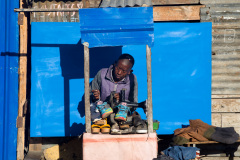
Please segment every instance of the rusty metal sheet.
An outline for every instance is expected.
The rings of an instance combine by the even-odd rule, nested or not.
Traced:
[[[207,7],[201,9],[201,22],[212,22],[213,26],[212,33],[212,94],[240,94],[240,36],[239,38],[240,32],[240,0],[202,0],[199,2]]]
[[[152,4],[151,0],[102,0],[102,2],[100,6],[101,8],[108,7],[140,7],[145,6],[143,7],[149,6],[153,5]]]
[[[199,4],[199,1],[201,0],[152,0],[152,5],[165,5],[180,4]]]
[[[31,22],[79,22],[79,16],[78,12],[64,12],[58,11],[60,12],[32,12],[31,15]],[[75,8],[79,8],[77,9],[83,8],[83,2],[81,1],[57,1],[55,0],[51,1],[52,0],[45,1],[41,1],[35,0],[37,1],[33,1],[32,5],[32,9],[60,9]],[[90,7],[94,7],[100,4],[99,0],[95,1],[97,2],[90,1]]]

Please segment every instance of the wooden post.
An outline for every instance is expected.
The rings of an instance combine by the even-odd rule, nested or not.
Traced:
[[[88,133],[92,132],[91,131],[90,110],[90,100],[89,83],[89,77],[90,73],[89,66],[89,50],[88,46],[84,45],[84,78],[85,94],[85,116],[86,132]]]
[[[152,85],[151,68],[151,50],[149,46],[147,44],[146,48],[146,52],[147,66],[147,83],[148,91],[147,108],[147,113],[148,129],[148,133],[153,133],[153,123],[152,106]]]
[[[23,160],[24,158],[24,149],[25,143],[24,145],[25,139],[25,121],[24,112],[23,108],[26,101],[26,97],[27,89],[26,91],[27,86],[27,50],[28,38],[27,40],[28,35],[27,30],[28,30],[27,25],[27,13],[19,13],[21,14],[20,18],[21,17],[19,24],[20,24],[19,28],[20,40],[20,48],[19,55],[20,53],[19,60],[19,89],[18,93],[19,97],[18,102],[18,112],[17,125],[18,129],[17,142],[17,160]],[[26,8],[26,5],[25,0],[20,0],[20,7],[22,8]],[[22,55],[26,55],[26,56],[22,56]]]

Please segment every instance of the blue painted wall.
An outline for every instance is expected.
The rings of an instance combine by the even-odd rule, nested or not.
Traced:
[[[160,121],[160,128],[157,133],[160,134],[172,134],[174,129],[180,128],[182,124],[188,124],[188,120],[199,118],[211,125],[211,23],[154,23],[154,46],[152,49],[152,67],[153,89],[153,118]],[[85,129],[84,123],[85,123],[83,100],[84,89],[83,68],[83,47],[81,44],[81,39],[79,23],[41,23],[32,23],[32,72],[31,101],[31,137],[38,137],[76,136],[82,133]],[[133,69],[138,78],[139,86],[139,101],[144,101],[147,97],[146,54],[146,46],[125,46],[123,47],[117,47],[95,48],[90,49],[90,74],[91,80],[100,68],[107,67],[117,59],[120,54],[125,53],[129,53],[133,55],[136,60],[136,64]],[[143,119],[145,116],[141,112]]]
[[[19,0],[14,0],[8,1],[0,0],[0,32],[1,30],[0,39],[0,160],[9,160],[16,159],[17,130],[16,126],[16,122],[18,111],[18,43],[19,37],[17,19],[17,13],[14,13],[14,8],[19,8]]]
[[[36,23],[32,23],[32,71],[31,76],[32,80],[31,93],[31,113],[30,136],[35,137],[47,137],[70,136],[80,135],[85,129],[85,115],[83,98],[84,92],[84,51],[83,46],[81,43],[81,39],[79,23]],[[122,52],[122,47],[106,47],[102,48],[94,48],[90,49],[90,78],[93,78],[100,68],[109,67],[119,56]]]
[[[154,28],[154,46],[152,49],[152,62],[153,112],[153,119],[156,119],[160,121],[160,126],[157,132],[159,134],[172,134],[175,129],[180,128],[184,125],[188,125],[190,119],[199,119],[211,125],[211,36],[211,23],[155,23]],[[147,96],[146,69],[146,46],[123,46],[123,53],[130,53],[136,60],[136,64],[134,67],[134,72],[137,76],[139,85],[139,101],[145,100]]]

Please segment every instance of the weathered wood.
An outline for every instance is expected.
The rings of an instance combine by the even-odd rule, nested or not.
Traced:
[[[180,4],[199,4],[200,0],[152,0],[152,5],[165,5]]]
[[[218,127],[222,127],[222,118],[221,114],[217,113],[212,113],[212,125]]]
[[[23,127],[19,128],[18,128],[17,143],[17,160],[22,160],[24,159],[24,155],[25,139],[25,123],[23,123]],[[23,121],[25,122],[25,117],[23,117]]]
[[[20,48],[19,55],[20,53],[19,60],[19,89],[18,93],[19,97],[18,104],[18,117],[22,117],[24,114],[24,112],[23,107],[26,101],[26,97],[27,79],[27,56],[20,56],[23,54],[27,54],[27,47],[28,41],[27,36],[28,38],[27,29],[28,31],[27,24],[27,13],[20,13],[23,14],[22,21],[19,32],[20,36]],[[21,128],[18,128],[17,143],[17,158],[18,160],[22,160],[24,159],[24,155],[25,129],[25,117],[23,117],[22,120],[22,124]],[[25,8],[27,8],[25,0],[20,0],[20,7]]]
[[[148,133],[152,133],[153,131],[153,122],[152,105],[152,84],[151,67],[151,49],[147,44],[146,48],[146,52],[147,68],[147,86],[148,92],[147,107],[148,107],[147,109],[147,113],[148,129]]]
[[[83,8],[89,8],[90,6],[90,0],[85,0],[81,1],[83,2]]]
[[[212,99],[212,112],[229,112],[227,113],[232,112],[240,112],[240,99]]]
[[[85,94],[85,116],[86,132],[88,133],[92,132],[91,131],[90,110],[90,102],[89,81],[90,70],[89,69],[89,50],[88,46],[84,45],[84,78]]]
[[[222,113],[222,127],[240,127],[240,113]]]
[[[77,12],[80,10],[77,8],[58,8],[54,9],[53,7],[53,9],[49,9],[43,8],[44,9],[40,8],[36,8],[32,9],[29,8],[25,9],[14,9],[14,12]]]
[[[98,8],[101,2],[101,0],[90,0],[89,3],[89,7],[92,8]]]
[[[221,142],[213,141],[204,141],[200,142],[189,142],[185,144],[208,144],[219,143]],[[236,142],[240,142],[240,138],[239,140]]]
[[[165,6],[153,7],[153,17],[154,21],[178,21],[195,20],[200,20],[200,8],[205,6],[203,5],[195,5],[191,6]]]
[[[70,141],[65,143],[61,143],[53,146],[44,150],[44,158],[47,160],[81,160],[82,158],[82,139],[76,138]]]
[[[218,94],[220,95],[216,94],[212,94],[212,99],[240,99],[240,95],[236,94],[227,94],[229,95],[223,94]]]
[[[29,143],[29,151],[41,151],[42,149],[42,138],[40,137],[32,137],[34,138],[30,138]]]

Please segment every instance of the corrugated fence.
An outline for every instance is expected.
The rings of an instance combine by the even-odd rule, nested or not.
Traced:
[[[201,22],[210,21],[213,23],[212,36],[212,94],[240,94],[240,36],[239,38],[240,32],[240,0],[201,0],[201,4],[205,4],[207,6],[201,9]]]
[[[14,13],[14,9],[19,7],[19,0],[13,0],[9,1],[1,0],[0,3],[0,32],[1,30],[0,37],[0,160],[11,160],[16,159],[17,132],[16,122],[18,111],[18,40],[19,34],[18,32],[17,13]]]

